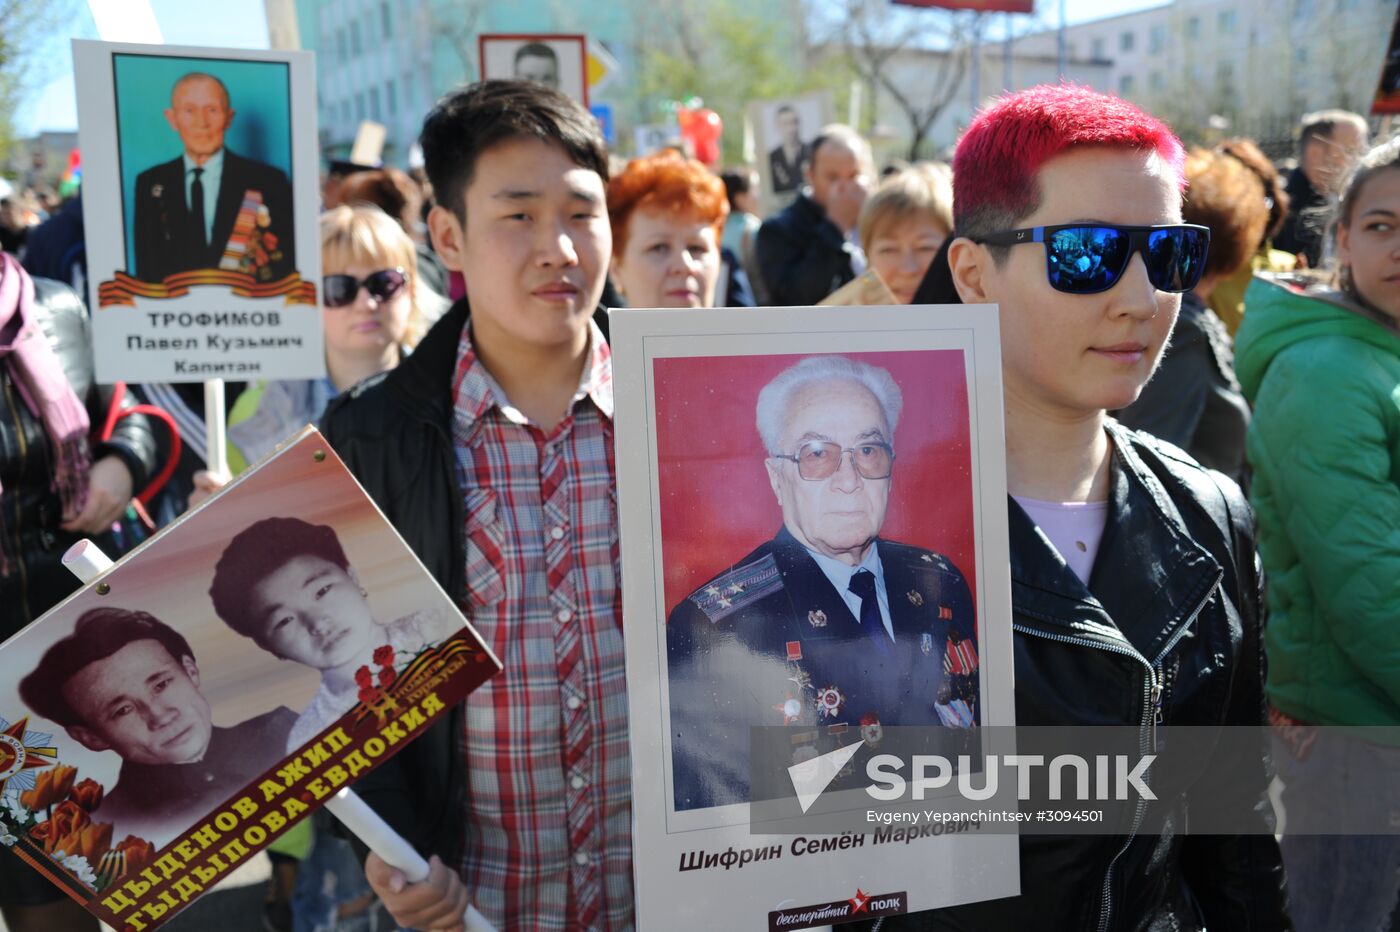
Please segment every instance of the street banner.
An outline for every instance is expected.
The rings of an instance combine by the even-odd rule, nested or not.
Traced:
[[[533,81],[561,92],[589,108],[589,56],[586,37],[581,34],[540,34],[481,34],[478,38],[478,52],[482,80],[497,79]]]
[[[1025,13],[1029,14],[1034,12],[1034,0],[891,0],[898,5],[926,8],[939,8],[988,12]]]
[[[496,671],[501,665],[318,434],[310,429],[110,568],[0,648],[0,841],[113,929],[140,931],[159,927],[348,784],[391,758]]]
[[[318,150],[313,55],[308,53],[158,46],[73,40],[73,51],[84,174],[83,202],[96,374],[100,382],[194,382],[217,378],[292,379],[324,376],[322,327],[316,299],[320,275]]]
[[[866,810],[870,799],[853,788],[887,727],[936,733],[980,761],[988,726],[1013,723],[1010,592],[998,321],[993,306],[771,308],[761,315],[732,310],[618,310],[610,315],[618,412],[617,456],[639,928],[806,928],[1018,894],[1017,839],[967,823],[931,831],[803,833],[804,815]],[[774,758],[783,762],[784,799],[760,818]]]

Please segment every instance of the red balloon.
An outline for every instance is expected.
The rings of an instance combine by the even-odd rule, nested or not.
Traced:
[[[723,130],[722,120],[716,112],[708,108],[692,109],[682,107],[677,109],[677,118],[682,137],[689,143],[697,159],[711,167],[719,161],[720,153],[719,141]]]

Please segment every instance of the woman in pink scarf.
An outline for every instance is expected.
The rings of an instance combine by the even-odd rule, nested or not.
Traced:
[[[108,553],[116,550],[109,532],[135,491],[139,491],[154,467],[155,443],[144,417],[124,417],[106,442],[93,442],[92,425],[103,423],[110,395],[94,385],[86,309],[71,288],[44,279],[32,280],[12,256],[0,252],[0,638],[8,638],[66,597],[79,583],[58,563],[62,553],[79,537],[92,537]],[[6,849],[0,856],[0,909],[9,932],[97,930],[95,920]]]

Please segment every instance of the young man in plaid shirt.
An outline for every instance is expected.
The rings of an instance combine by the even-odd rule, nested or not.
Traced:
[[[400,925],[425,930],[457,930],[467,899],[501,929],[619,929],[632,926],[630,788],[615,499],[610,352],[594,318],[610,258],[612,240],[604,201],[608,156],[595,120],[575,102],[539,85],[491,80],[445,96],[426,119],[420,142],[437,201],[428,219],[436,251],[448,267],[463,272],[468,291],[398,369],[359,385],[331,407],[322,423],[326,436],[424,563],[461,606],[506,667],[441,724],[356,787],[391,824],[433,858],[429,880],[411,885],[371,854],[365,866],[370,882]]]

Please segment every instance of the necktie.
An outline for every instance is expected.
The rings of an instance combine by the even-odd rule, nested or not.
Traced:
[[[198,234],[197,242],[201,248],[207,246],[207,237],[205,231],[205,209],[204,190],[201,179],[204,169],[196,166],[193,170],[194,176],[190,192],[191,211]]]
[[[887,650],[892,644],[891,638],[885,628],[879,606],[876,591],[876,580],[874,575],[869,569],[860,569],[852,575],[848,586],[848,590],[861,598],[860,621],[863,634],[876,645]]]

